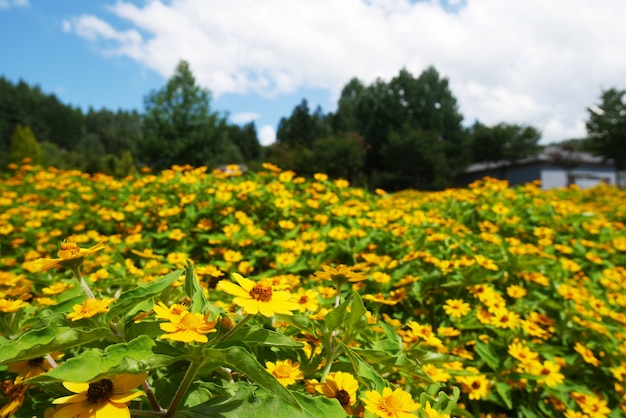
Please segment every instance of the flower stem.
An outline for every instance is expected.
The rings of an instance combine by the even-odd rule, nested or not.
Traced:
[[[73,266],[71,269],[74,275],[78,280],[81,286],[89,298],[95,298],[95,297],[93,293],[81,275],[78,266]]]
[[[247,322],[254,317],[254,315],[248,314],[232,328],[218,339],[214,342],[215,344],[223,341],[227,339],[243,326]]]
[[[177,409],[184,397],[191,384],[192,384],[198,371],[204,364],[206,360],[192,357],[184,377],[173,399],[164,416],[166,418],[174,417]]]
[[[321,381],[324,382],[327,376],[330,372],[332,366],[335,359],[339,353],[334,350],[329,350],[329,354],[326,358],[326,363],[321,376]]]
[[[151,405],[156,412],[162,415],[167,411],[160,407],[160,405],[153,392],[147,381],[144,381],[142,385],[143,388],[146,394]]]
[[[166,412],[165,410],[159,411],[149,411],[139,410],[129,409],[131,416],[150,416],[159,417],[164,416]]]
[[[45,355],[45,358],[52,368],[56,368],[58,365],[55,360],[54,360],[50,354],[46,354],[48,355]]]

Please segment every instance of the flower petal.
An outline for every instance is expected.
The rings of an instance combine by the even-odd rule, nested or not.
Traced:
[[[68,405],[60,408],[54,413],[53,418],[69,418],[86,416],[90,416],[89,413],[93,408],[90,408],[88,404],[78,403],[73,403],[75,404]]]
[[[95,418],[103,417],[110,418],[131,418],[130,412],[126,404],[120,404],[106,401],[104,402],[99,402],[96,410],[93,416]]]
[[[87,399],[87,395],[86,392],[84,392],[55,399],[53,402],[55,404],[79,403]]]
[[[116,403],[122,403],[124,404],[130,402],[130,401],[143,395],[143,393],[138,391],[134,392],[127,391],[129,392],[127,392],[116,394],[112,394],[109,398],[110,401]]]
[[[113,393],[119,393],[126,392],[139,386],[147,379],[148,373],[133,374],[127,373],[121,375],[115,376],[109,379],[113,382]]]
[[[233,273],[232,275],[240,286],[247,292],[250,292],[256,283],[252,280],[245,278],[238,273]]]
[[[227,280],[221,280],[218,284],[218,288],[231,295],[246,298],[250,298],[249,292],[245,291],[242,287]]]
[[[67,382],[63,382],[63,386],[69,390],[75,393],[86,393],[89,387],[89,383],[83,383]]]

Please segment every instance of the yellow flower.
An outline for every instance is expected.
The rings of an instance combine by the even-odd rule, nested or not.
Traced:
[[[517,342],[512,342],[508,347],[508,353],[522,363],[527,363],[539,360],[539,354],[530,350],[530,348],[521,343]]]
[[[16,300],[6,299],[2,298],[1,300],[0,298],[0,312],[9,313],[15,312],[28,305],[29,304],[21,300]]]
[[[457,376],[456,378],[459,383],[461,383],[463,392],[468,394],[470,400],[479,400],[488,396],[491,384],[485,375],[477,375],[475,376]]]
[[[528,373],[542,378],[537,381],[540,384],[544,384],[549,387],[554,387],[564,382],[564,375],[560,373],[560,367],[558,364],[551,361],[544,361],[543,364],[537,361],[525,364],[525,367]]]
[[[233,276],[239,285],[223,280],[218,283],[218,288],[231,295],[235,296],[233,302],[239,306],[241,306],[246,314],[255,314],[260,313],[266,317],[270,317],[277,314],[293,315],[292,311],[300,309],[300,304],[291,301],[292,295],[286,291],[274,291],[270,281],[264,280],[257,283],[244,277],[237,273],[233,273]]]
[[[209,341],[205,334],[216,332],[215,326],[216,322],[208,322],[206,317],[199,313],[194,313],[186,311],[182,311],[180,315],[170,315],[169,322],[160,324],[160,328],[168,333],[160,337],[163,339],[170,339],[175,341],[190,342],[194,341],[203,343]]]
[[[441,413],[436,410],[432,408],[429,401],[427,401],[425,407],[422,408],[422,410],[425,414],[427,418],[450,418],[450,415],[448,414]]]
[[[467,315],[471,310],[471,308],[469,304],[465,302],[461,299],[448,299],[443,307],[446,314],[454,318],[458,319],[462,317]]]
[[[173,316],[180,317],[186,310],[187,312],[187,307],[184,305],[176,304],[172,304],[169,308],[162,302],[158,302],[158,304],[153,306],[153,309],[156,314],[156,318],[159,319],[170,320]]]
[[[362,273],[354,272],[351,267],[342,264],[334,268],[326,265],[322,266],[323,272],[316,272],[314,275],[321,279],[328,279],[333,281],[337,283],[352,282],[357,282],[362,281],[368,278]]]
[[[352,411],[348,408],[356,403],[356,395],[358,388],[358,382],[351,374],[339,371],[337,372],[329,373],[324,382],[319,384],[315,385],[315,390],[330,399],[337,399],[340,403],[348,415],[352,415]]]
[[[527,293],[526,289],[521,286],[517,285],[512,285],[507,287],[506,291],[509,296],[515,299],[518,299],[524,297]]]
[[[300,363],[298,362],[294,363],[289,359],[285,360],[277,360],[276,363],[270,362],[266,362],[266,367],[267,371],[271,374],[285,387],[289,385],[293,384],[298,380],[303,379],[304,376],[302,371],[299,369]]]
[[[117,418],[123,418],[130,417],[130,412],[126,404],[132,400],[142,395],[142,392],[131,392],[130,390],[140,385],[147,378],[147,373],[141,374],[125,374],[109,378],[105,378],[91,383],[83,383],[63,382],[64,386],[75,394],[56,399],[52,403],[64,405],[54,412],[53,418],[94,418],[98,417]]]
[[[101,313],[109,312],[109,305],[116,300],[112,298],[96,299],[98,298],[88,298],[80,305],[74,305],[73,308],[74,312],[68,314],[66,319],[71,319],[72,321],[76,321],[85,318],[89,318]]]
[[[584,361],[596,367],[600,365],[600,361],[596,358],[593,352],[585,346],[578,342],[574,345],[574,350],[580,354],[583,358]]]
[[[365,404],[365,409],[379,417],[384,418],[414,418],[412,412],[419,408],[420,404],[413,401],[411,394],[400,388],[393,390],[387,386],[383,390],[382,395],[376,391],[368,391],[364,393],[366,397],[362,399]]]
[[[4,398],[8,399],[7,403],[0,407],[0,417],[4,418],[7,417],[12,417],[15,413],[23,404],[26,391],[28,386],[21,383],[22,377],[18,376],[14,381],[8,380],[0,383],[0,394],[2,394]]]
[[[18,373],[19,376],[26,379],[40,375],[45,373],[53,368],[46,358],[42,357],[30,359],[28,360],[20,361],[13,363],[8,366],[8,371],[14,373]],[[56,358],[60,358],[62,354],[57,353],[53,356]]]
[[[36,272],[43,272],[57,266],[67,266],[71,268],[80,265],[84,257],[94,253],[106,247],[105,243],[101,242],[87,249],[81,248],[73,241],[66,240],[61,243],[61,249],[57,253],[58,258],[54,259],[44,258],[34,260],[27,263],[26,267],[29,271]]]
[[[302,288],[298,288],[297,293],[292,296],[292,301],[298,303],[300,312],[307,312],[305,311],[316,312],[319,308],[319,304],[318,293],[311,289],[306,289]]]

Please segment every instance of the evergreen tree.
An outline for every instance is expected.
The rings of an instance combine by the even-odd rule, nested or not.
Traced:
[[[28,126],[17,125],[11,139],[9,158],[10,162],[19,164],[26,158],[30,159],[30,164],[40,164],[41,160],[41,151],[40,146],[35,137],[30,127]]]
[[[169,79],[165,87],[146,96],[144,100],[145,112],[143,123],[144,133],[144,143],[142,155],[149,164],[157,168],[166,168],[174,164],[204,165],[210,160],[215,159],[225,147],[223,143],[227,138],[226,124],[223,117],[210,110],[210,92],[198,86],[187,62],[182,60],[176,68],[174,75]]]
[[[619,90],[612,88],[602,92],[600,99],[600,103],[595,106],[588,108],[589,117],[586,123],[588,138],[585,142],[585,148],[595,154],[615,161],[618,171],[626,169],[626,104],[624,100],[625,90]]]

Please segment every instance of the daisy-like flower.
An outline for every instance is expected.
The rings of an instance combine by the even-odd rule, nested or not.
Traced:
[[[63,382],[64,386],[75,394],[56,399],[52,403],[63,405],[54,413],[53,418],[94,418],[98,417],[119,418],[130,417],[130,412],[126,404],[144,393],[137,391],[130,391],[142,383],[148,376],[147,372],[142,374],[125,374],[109,378],[105,378],[91,383],[83,383]]]
[[[299,307],[300,312],[307,312],[305,311],[316,312],[319,308],[319,304],[318,293],[312,289],[299,288],[296,294],[292,295],[292,301],[293,301],[299,304],[300,308]]]
[[[468,394],[470,400],[479,400],[485,398],[489,395],[491,384],[485,375],[477,375],[473,376],[457,376],[456,379],[462,386],[463,392]]]
[[[289,385],[294,384],[296,380],[300,380],[304,378],[303,372],[299,369],[300,363],[298,362],[292,363],[291,359],[285,360],[277,360],[276,363],[270,362],[266,362],[266,369],[271,374],[285,387]]]
[[[412,396],[407,392],[400,388],[393,390],[386,386],[383,390],[382,395],[376,391],[369,391],[365,392],[365,398],[362,399],[365,405],[365,409],[379,417],[384,418],[414,418],[412,412],[420,408],[420,404],[413,401]]]
[[[355,404],[357,399],[356,395],[358,388],[358,381],[351,374],[339,371],[335,372],[329,373],[324,382],[319,384],[315,385],[315,390],[328,398],[338,400],[348,415],[353,415],[350,406]]]
[[[36,272],[43,272],[57,266],[65,266],[70,268],[74,268],[78,266],[82,263],[84,257],[94,253],[105,248],[106,244],[101,242],[87,249],[81,248],[74,242],[69,240],[66,240],[61,243],[61,249],[57,253],[58,258],[54,259],[46,258],[42,258],[31,261],[25,266],[29,271]]]
[[[23,378],[19,376],[14,381],[8,380],[0,383],[0,391],[9,401],[0,407],[0,417],[4,418],[7,417],[12,417],[15,413],[22,405],[24,401],[26,391],[29,386],[21,383]]]
[[[237,273],[232,273],[238,285],[224,279],[218,283],[218,288],[231,295],[235,296],[233,302],[237,305],[243,307],[244,313],[254,315],[260,313],[266,317],[270,317],[276,314],[294,315],[291,311],[301,309],[298,303],[291,301],[292,297],[291,292],[273,290],[271,282],[267,280],[256,282],[246,278]]]
[[[589,349],[581,343],[577,342],[574,347],[574,350],[580,354],[585,362],[591,364],[596,367],[600,365],[600,361],[596,358],[592,350]]]
[[[7,299],[2,298],[0,301],[0,312],[9,313],[15,312],[19,310],[24,307],[28,306],[28,303],[21,300],[17,300]]]
[[[356,282],[363,281],[367,279],[366,275],[362,273],[353,271],[351,267],[342,264],[334,268],[326,265],[322,265],[323,272],[316,272],[315,276],[321,279],[326,279],[331,280],[339,284],[342,284],[346,282]]]
[[[53,367],[45,357],[41,357],[30,359],[13,363],[8,366],[8,371],[14,373],[18,373],[19,376],[26,379],[43,374],[52,369]],[[63,353],[55,353],[51,355],[55,359],[62,357]]]
[[[448,299],[443,307],[446,314],[453,318],[458,319],[467,315],[471,310],[470,305],[461,299]]]
[[[530,374],[540,377],[537,381],[540,384],[544,384],[549,387],[554,387],[564,382],[564,375],[560,373],[560,365],[554,362],[546,360],[542,364],[538,361],[528,363],[524,365],[526,371]]]
[[[156,319],[170,320],[174,316],[181,317],[182,313],[187,311],[187,306],[179,304],[172,304],[169,308],[162,302],[158,302],[155,306],[154,304],[153,309],[156,314]]]
[[[448,414],[441,413],[436,410],[432,408],[429,401],[427,401],[425,406],[422,409],[422,410],[427,418],[450,418],[450,415]]]
[[[208,322],[207,317],[199,313],[193,313],[188,311],[184,311],[179,315],[170,315],[169,322],[160,324],[160,328],[168,333],[160,337],[163,339],[170,339],[175,341],[190,342],[194,341],[202,343],[209,342],[205,334],[217,332],[215,328],[216,321]]]
[[[105,313],[109,311],[109,305],[116,300],[112,298],[97,299],[99,298],[88,298],[80,305],[74,305],[73,308],[74,312],[70,313],[66,316],[69,320],[76,321],[85,318],[89,318],[101,313]]]

